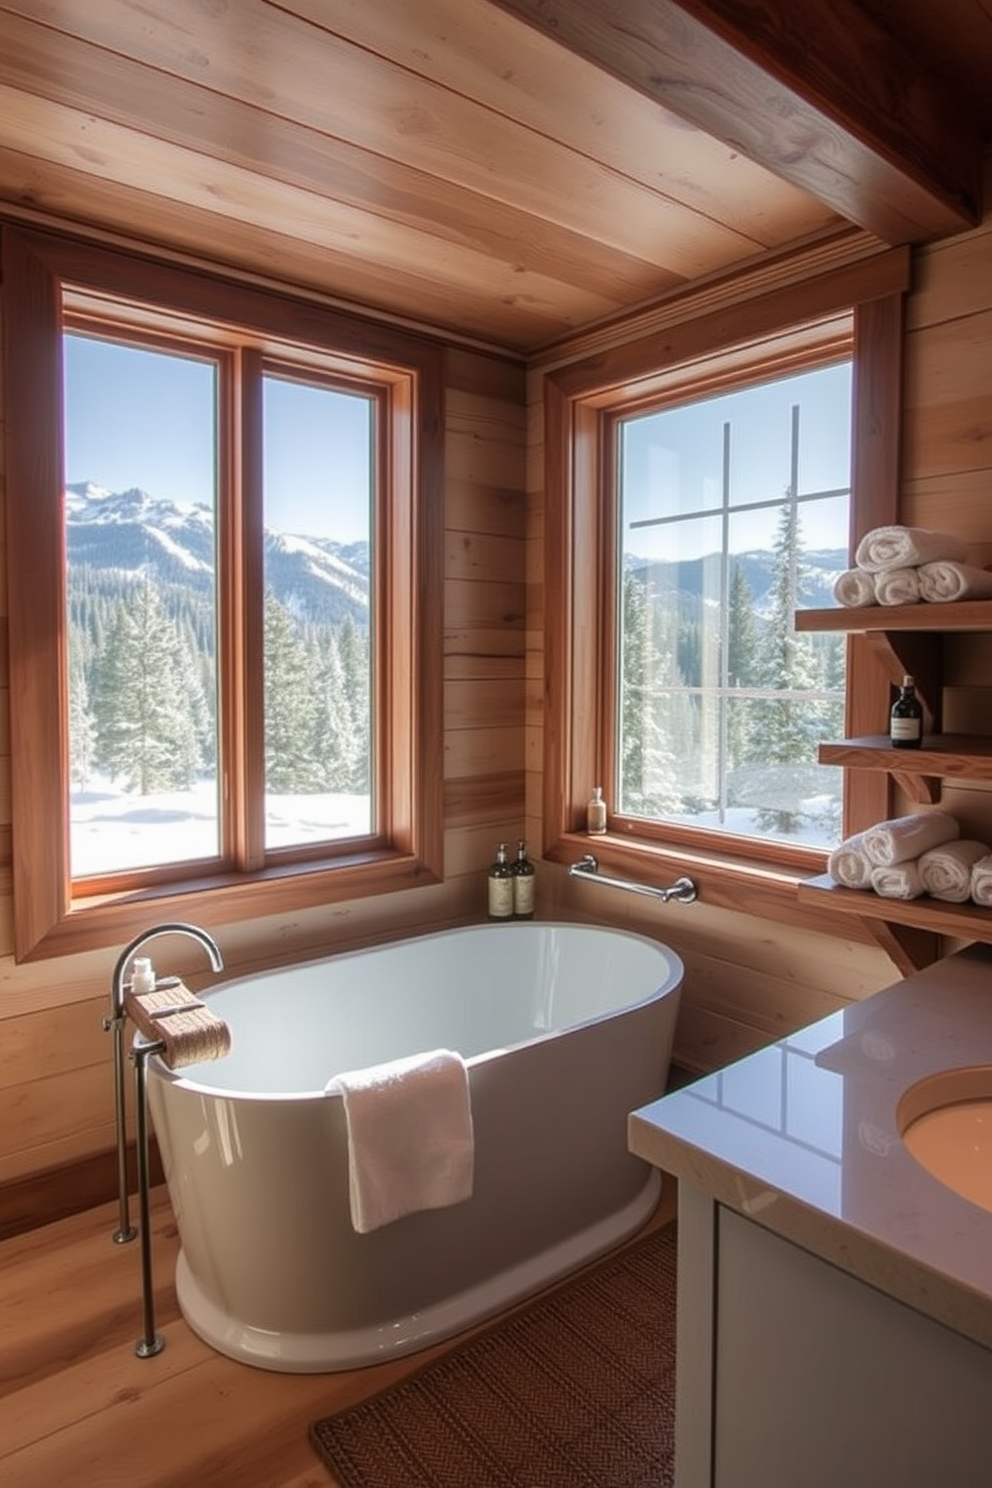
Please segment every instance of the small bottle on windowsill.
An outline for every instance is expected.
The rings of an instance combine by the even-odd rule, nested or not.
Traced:
[[[602,797],[602,787],[595,786],[587,806],[587,832],[592,835],[599,835],[605,833],[607,829],[607,809],[606,804]]]

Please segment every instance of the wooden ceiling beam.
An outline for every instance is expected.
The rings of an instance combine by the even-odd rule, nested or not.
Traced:
[[[492,1],[657,101],[668,110],[719,139],[892,245],[926,241],[972,227],[981,217],[982,144],[978,121],[962,116],[954,99],[937,88],[923,59],[914,58],[852,0],[677,0],[539,0]]]

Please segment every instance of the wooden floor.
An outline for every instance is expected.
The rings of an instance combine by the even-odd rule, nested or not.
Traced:
[[[154,1359],[137,1359],[133,1347],[142,1330],[139,1245],[113,1243],[118,1208],[111,1204],[0,1243],[0,1483],[5,1488],[238,1488],[329,1488],[333,1481],[306,1436],[309,1422],[373,1394],[455,1344],[450,1342],[406,1359],[343,1374],[289,1375],[259,1370],[222,1357],[199,1340],[179,1317],[172,1280],[179,1240],[164,1189],[154,1194],[152,1212],[157,1325],[167,1345]],[[676,1184],[666,1179],[661,1204],[646,1229],[674,1218]]]

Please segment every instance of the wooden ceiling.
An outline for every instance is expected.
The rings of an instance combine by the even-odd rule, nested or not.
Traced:
[[[982,145],[992,139],[992,0],[576,0],[0,0],[0,209],[23,219],[59,219],[258,274],[524,354],[695,281],[853,223],[886,242],[921,242],[969,226],[979,216]]]

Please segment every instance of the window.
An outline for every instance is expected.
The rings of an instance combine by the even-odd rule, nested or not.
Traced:
[[[428,343],[317,306],[37,235],[7,231],[4,240],[12,693],[15,939],[19,959],[125,938],[154,915],[180,914],[212,923],[435,881],[440,873],[440,755],[427,744],[440,733],[440,357]]]
[[[544,852],[554,860],[575,860],[591,788],[602,783],[609,800],[609,832],[597,841],[596,855],[644,882],[666,882],[689,864],[709,901],[735,908],[791,903],[796,879],[823,870],[829,844],[885,814],[887,782],[880,778],[846,781],[816,763],[818,741],[873,730],[888,708],[888,681],[858,642],[794,634],[790,621],[796,608],[832,605],[832,581],[862,533],[897,519],[902,297],[908,282],[908,256],[897,250],[824,273],[822,263],[779,290],[743,277],[654,315],[655,326],[641,337],[552,371],[545,377],[545,585]]]
[[[843,734],[846,648],[844,637],[796,635],[793,623],[795,609],[833,605],[832,582],[847,567],[850,479],[850,360],[623,416],[612,423],[616,473],[618,670],[610,798],[620,815],[742,835],[832,846],[841,838],[841,771],[817,763],[817,744]]]

